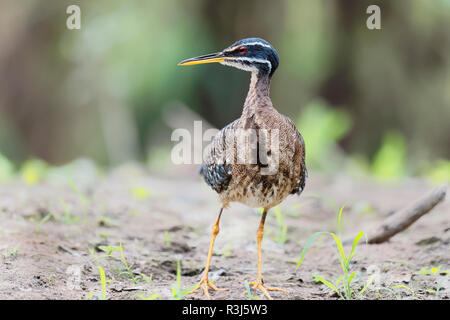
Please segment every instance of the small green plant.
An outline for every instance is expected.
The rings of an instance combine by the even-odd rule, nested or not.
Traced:
[[[245,280],[244,283],[244,285],[246,289],[247,296],[247,300],[260,300],[260,298],[256,296],[252,295],[249,284],[247,280]]]
[[[364,287],[357,293],[352,287],[352,282],[358,271],[350,272],[350,262],[352,257],[356,254],[355,250],[358,243],[364,234],[362,231],[354,238],[351,250],[348,255],[345,254],[341,237],[341,219],[343,208],[342,206],[338,215],[338,236],[330,232],[318,232],[312,235],[305,246],[297,265],[298,270],[309,247],[317,236],[321,234],[330,234],[335,241],[342,270],[342,274],[334,283],[318,275],[313,275],[314,279],[322,283],[336,292],[340,299],[345,299],[349,300],[353,298],[357,298],[365,292],[373,280],[374,275],[370,276]]]
[[[277,242],[283,245],[286,243],[287,239],[287,225],[285,224],[283,215],[278,205],[277,207],[274,207],[274,211],[278,227],[277,233],[274,239]]]
[[[398,289],[400,288],[405,289],[409,292],[410,292],[412,297],[415,299],[419,299],[416,295],[415,291],[411,288],[405,285],[397,285],[390,288],[393,290],[394,294],[398,300],[400,297],[396,294],[394,289]]]
[[[18,245],[13,248],[9,250],[5,250],[3,253],[3,255],[4,259],[8,259],[11,258],[16,257],[17,254],[19,249],[19,247]]]
[[[133,196],[136,200],[142,200],[147,198],[153,195],[151,191],[144,187],[138,186],[132,189],[131,192]]]
[[[98,295],[99,299],[102,300],[106,300],[106,282],[107,284],[105,273],[102,267],[101,266],[97,266],[98,270],[99,269],[101,284],[101,294]],[[95,295],[95,293],[90,293],[86,296],[86,300],[89,300],[91,297]]]
[[[181,299],[189,293],[194,287],[194,286],[190,288],[185,289],[181,289],[181,267],[179,259],[177,262],[177,277],[176,282],[175,284],[171,286],[172,292],[172,298],[175,300],[179,300]]]
[[[83,221],[86,225],[87,221],[87,209],[88,205],[91,201],[91,199],[86,196],[76,188],[75,184],[73,182],[69,182],[69,184],[70,186],[77,195],[79,198],[82,205],[83,211]]]
[[[120,247],[108,246],[99,246],[99,249],[107,253],[106,254],[106,255],[101,256],[96,258],[96,259],[105,257],[109,257],[117,259],[119,259],[122,263],[125,268],[120,274],[120,275],[125,274],[123,273],[128,274],[128,275],[134,283],[138,283],[139,282],[139,278],[134,276],[134,274],[132,270],[133,265],[129,265],[126,260],[122,244],[120,241],[119,246]],[[113,251],[118,251],[120,254],[120,258],[118,258],[112,255]]]
[[[50,274],[47,278],[48,284],[51,285],[53,284],[53,279],[55,276],[55,274],[51,273],[53,274]]]
[[[420,275],[432,275],[443,274],[447,274],[450,272],[447,270],[441,270],[442,266],[441,264],[440,266],[436,267],[426,267],[422,268],[419,272]]]
[[[35,233],[39,233],[41,232],[41,228],[43,224],[49,220],[52,216],[52,215],[53,214],[49,213],[43,217],[40,221],[34,223],[36,224],[34,231]],[[34,219],[32,218],[29,219],[31,220],[29,221],[34,222]]]
[[[166,244],[169,249],[171,246],[171,240],[170,235],[168,231],[165,231],[164,234],[166,240]]]
[[[436,290],[429,290],[429,293],[433,293],[437,296],[439,296],[440,290],[442,286],[442,282],[444,281],[444,277],[443,277],[439,280],[441,281],[438,281],[437,285]]]
[[[155,294],[151,294],[147,296],[142,294],[137,294],[136,296],[141,299],[144,300],[154,300],[160,295],[156,293]],[[141,276],[145,281],[148,285],[149,289],[151,288],[152,277],[152,273],[148,278],[145,274],[141,273],[140,274]]]
[[[429,293],[434,294],[437,296],[439,296],[440,291],[442,284],[446,277],[448,277],[450,272],[448,270],[444,270],[442,269],[442,265],[437,266],[439,267],[425,267],[421,269],[418,273],[419,275],[432,276],[436,277],[440,275],[443,277],[438,281],[436,278],[437,284],[436,289],[430,289],[426,291]]]
[[[75,223],[79,221],[79,218],[75,216],[72,216],[71,211],[67,203],[64,199],[60,199],[60,201],[63,207],[64,217],[64,222],[68,224],[70,224]]]

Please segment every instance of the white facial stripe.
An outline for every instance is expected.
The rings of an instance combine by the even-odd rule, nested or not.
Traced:
[[[235,46],[231,48],[224,50],[224,52],[229,52],[233,51],[242,46],[261,45],[260,46],[271,48],[271,46],[263,43],[261,42],[252,42],[250,43],[246,43],[241,45]]]
[[[231,61],[230,60],[226,61],[220,62],[220,64],[228,66],[230,66],[246,71],[252,72],[256,72],[259,70],[254,66],[252,66],[239,63],[236,61]]]
[[[254,62],[267,64],[269,68],[269,73],[271,72],[272,66],[270,61],[263,59],[256,58],[242,57],[229,57],[225,59],[234,60],[240,60],[247,61],[251,63]]]
[[[271,46],[267,44],[265,44],[261,42],[253,42],[249,43],[242,44],[245,46],[255,45],[259,45],[264,47],[271,48]]]

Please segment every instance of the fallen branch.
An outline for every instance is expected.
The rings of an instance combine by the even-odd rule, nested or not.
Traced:
[[[430,192],[414,202],[409,206],[395,213],[389,217],[378,226],[368,233],[368,243],[382,243],[388,240],[396,234],[406,229],[422,216],[429,212],[433,208],[445,197],[447,188],[446,184],[441,184],[430,191]]]

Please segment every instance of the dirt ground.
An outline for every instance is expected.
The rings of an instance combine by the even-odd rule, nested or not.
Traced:
[[[206,257],[210,236],[210,228],[219,211],[216,195],[194,174],[184,178],[166,178],[150,174],[137,165],[126,165],[107,173],[101,178],[84,177],[80,171],[75,176],[76,190],[55,179],[28,186],[19,180],[0,185],[0,299],[98,299],[101,295],[101,284],[98,266],[102,267],[106,275],[106,299],[138,299],[158,294],[157,299],[171,299],[176,282],[177,260],[181,266],[181,290],[191,287],[199,281]],[[319,231],[337,232],[337,210],[344,204],[342,238],[352,238],[427,192],[433,186],[421,180],[409,180],[394,184],[386,184],[343,176],[329,177],[311,171],[304,193],[300,196],[291,196],[281,204],[278,220],[273,210],[269,212],[263,244],[263,274],[266,285],[285,288],[289,293],[272,292],[273,299],[338,299],[337,295],[324,285],[314,281],[313,274],[335,282],[342,273],[334,241],[327,235],[318,237],[305,257],[302,266],[296,271],[296,264],[309,237]],[[383,244],[370,246],[361,241],[351,264],[351,271],[358,271],[354,285],[355,290],[362,287],[371,274],[375,274],[373,283],[358,299],[450,299],[449,269],[450,265],[450,199],[445,200],[405,231]],[[256,280],[256,232],[259,222],[259,212],[236,203],[222,215],[221,230],[216,241],[210,277],[218,287],[230,289],[226,292],[211,292],[211,299],[246,299],[244,282]],[[124,256],[135,280],[125,270],[118,251],[111,252],[117,258],[105,257],[104,246],[118,246],[123,245]],[[203,299],[202,291],[184,297],[184,299]],[[152,276],[151,287],[140,275]],[[265,298],[258,292],[252,292],[257,297]],[[343,247],[348,253],[352,244]]]

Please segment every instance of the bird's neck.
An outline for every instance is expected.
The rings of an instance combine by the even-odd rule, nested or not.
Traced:
[[[270,78],[268,74],[260,74],[254,71],[251,75],[251,79],[250,86],[244,105],[243,116],[249,116],[255,112],[258,108],[273,107],[269,96],[270,84]]]

